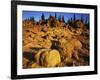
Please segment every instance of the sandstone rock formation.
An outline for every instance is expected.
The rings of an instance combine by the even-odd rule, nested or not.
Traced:
[[[23,57],[23,68],[35,68],[48,67],[73,66],[78,66],[89,65],[89,29],[87,29],[85,25],[84,25],[82,21],[78,20],[74,21],[71,23],[72,25],[64,23],[64,22],[58,20],[54,17],[52,17],[46,21],[34,22],[28,20],[24,21],[23,22],[23,54],[28,54],[32,53],[33,60],[32,61],[27,58],[28,57]]]

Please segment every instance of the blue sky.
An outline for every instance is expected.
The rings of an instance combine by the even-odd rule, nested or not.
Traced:
[[[23,11],[22,16],[22,18],[23,20],[28,19],[31,17],[35,17],[33,18],[37,21],[39,21],[41,18],[42,13],[45,15],[45,19],[49,19],[48,18],[50,14],[53,16],[55,16],[55,13],[56,13],[57,17],[62,16],[64,16],[65,21],[66,21],[67,23],[68,19],[71,19],[71,16],[73,19],[74,14],[75,14],[76,19],[81,19],[82,16],[85,22],[86,18],[87,18],[89,22],[89,14],[76,13],[66,13],[68,12],[64,13],[60,12],[41,12],[37,11],[39,12],[35,11]]]

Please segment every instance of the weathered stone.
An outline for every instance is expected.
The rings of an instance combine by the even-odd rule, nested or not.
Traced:
[[[75,39],[70,39],[72,40],[64,41],[60,42],[60,45],[58,45],[62,48],[61,55],[62,56],[63,56],[68,59],[71,59],[74,54],[74,50],[76,49],[80,49],[82,46],[81,42],[79,40]]]
[[[57,65],[57,64],[61,62],[60,55],[58,51],[56,50],[52,50],[48,52],[45,52],[41,57],[40,62],[41,60],[41,65],[44,66],[49,67],[53,67]]]
[[[48,49],[50,50],[46,49],[42,49],[44,50],[40,50],[35,56],[35,61],[41,65],[42,66],[49,67],[53,67],[57,65],[57,64],[61,62],[61,60],[59,52],[56,50],[52,50]]]

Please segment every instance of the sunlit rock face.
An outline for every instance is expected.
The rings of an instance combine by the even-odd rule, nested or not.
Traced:
[[[39,57],[40,61],[39,61],[42,66],[49,67],[53,67],[60,63],[61,61],[60,57],[60,53],[56,50],[46,50],[40,54],[40,59]]]
[[[89,65],[89,30],[81,20],[76,20],[69,24],[68,22],[67,25],[64,21],[60,21],[58,20],[53,16],[51,16],[48,20],[44,21],[40,20],[39,22],[33,22],[29,20],[23,21],[23,55],[27,55],[25,56],[23,56],[23,68],[33,68],[50,67],[56,67],[73,66],[82,66]],[[30,55],[27,57],[28,53]],[[31,56],[33,58],[30,60]]]

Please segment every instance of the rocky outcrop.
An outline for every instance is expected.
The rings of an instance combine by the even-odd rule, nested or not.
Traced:
[[[88,65],[89,63],[89,31],[80,20],[77,20],[74,22],[73,23],[74,26],[70,26],[69,24],[64,24],[66,23],[57,20],[53,17],[50,18],[52,19],[46,20],[48,21],[41,25],[41,23],[37,22],[32,23],[31,21],[24,21],[23,24],[23,53],[29,54],[32,53],[33,60],[31,62],[27,57],[23,57],[23,68],[35,68],[48,67],[52,67],[69,66],[79,66]],[[63,24],[65,25],[62,25]]]

